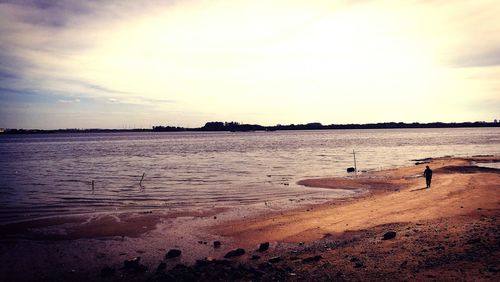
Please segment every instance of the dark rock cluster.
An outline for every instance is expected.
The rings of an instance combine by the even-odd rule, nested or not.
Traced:
[[[269,242],[260,243],[254,251],[238,248],[228,251],[222,259],[204,258],[191,265],[181,264],[177,258],[182,255],[182,250],[170,249],[154,271],[149,272],[147,267],[141,264],[140,257],[125,260],[122,268],[117,269],[107,266],[100,270],[100,276],[103,281],[271,281],[380,281],[405,280],[410,281],[433,280],[474,280],[495,281],[500,269],[498,263],[500,256],[500,227],[497,223],[496,215],[484,215],[478,217],[451,219],[412,223],[390,224],[356,232],[341,238],[330,235],[311,243],[300,243],[291,245],[284,249],[278,246],[271,250]],[[217,248],[223,244],[215,240],[212,245]]]

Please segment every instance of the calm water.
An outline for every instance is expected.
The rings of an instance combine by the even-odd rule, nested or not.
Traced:
[[[61,214],[96,212],[137,209],[168,208],[176,210],[244,205],[301,197],[310,200],[323,200],[330,197],[346,197],[347,193],[329,190],[304,188],[293,184],[298,180],[311,177],[344,176],[346,167],[352,166],[352,150],[356,149],[359,170],[369,170],[411,164],[412,159],[450,155],[458,156],[486,154],[500,154],[500,128],[484,128],[480,129],[418,129],[310,131],[235,133],[127,133],[105,134],[65,134],[0,136],[0,222],[14,221]],[[141,189],[139,182],[143,173],[146,173]],[[92,193],[91,180],[95,180],[95,188]]]

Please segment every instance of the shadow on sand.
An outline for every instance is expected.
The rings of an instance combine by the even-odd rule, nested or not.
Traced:
[[[429,188],[424,187],[423,188],[413,189],[415,190],[410,190],[410,192],[413,192],[422,190],[426,190]]]

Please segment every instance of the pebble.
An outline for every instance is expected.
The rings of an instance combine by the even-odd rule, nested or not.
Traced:
[[[234,250],[233,250],[227,253],[224,257],[225,258],[229,258],[234,257],[241,256],[245,254],[245,250],[241,248],[239,248]]]
[[[127,269],[131,269],[136,267],[139,266],[140,258],[141,257],[134,257],[136,258],[129,259],[124,261],[124,268]]]
[[[283,259],[279,256],[276,256],[271,258],[267,261],[270,263],[276,263],[281,261]]]
[[[173,249],[169,250],[165,257],[168,259],[170,258],[174,258],[179,257],[182,253],[182,251],[177,249]]]
[[[383,240],[388,240],[392,239],[396,237],[396,232],[392,231],[388,231],[390,232],[386,232],[383,236]]]
[[[263,252],[268,250],[270,245],[269,242],[264,242],[266,243],[261,243],[259,246],[258,250],[259,252]]]
[[[302,262],[305,263],[317,262],[322,259],[322,256],[318,255],[309,257],[303,259]]]

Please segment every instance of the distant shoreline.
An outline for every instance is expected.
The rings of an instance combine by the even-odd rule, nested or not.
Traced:
[[[390,129],[435,128],[473,128],[496,127],[500,127],[500,122],[493,122],[475,121],[477,122],[445,123],[441,122],[423,123],[412,123],[394,122],[361,124],[339,124],[323,125],[319,123],[297,124],[268,126],[264,126],[256,124],[242,124],[235,122],[208,122],[203,127],[195,128],[168,126],[154,126],[150,128],[122,129],[100,129],[96,128],[86,129],[51,129],[47,130],[41,129],[0,129],[0,135],[4,134],[39,134],[62,133],[107,133],[130,132],[218,132],[222,131],[229,132],[273,131],[294,130],[330,130],[353,129]]]

